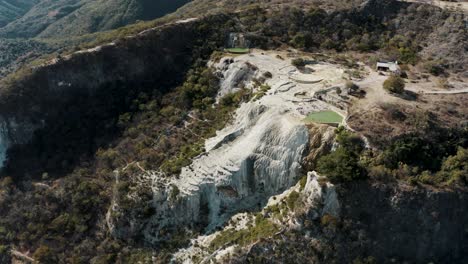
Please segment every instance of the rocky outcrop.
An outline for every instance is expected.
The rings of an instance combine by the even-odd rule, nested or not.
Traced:
[[[267,204],[256,215],[252,213],[240,213],[233,216],[228,223],[222,230],[209,235],[199,237],[191,241],[190,247],[180,250],[174,255],[172,260],[176,263],[209,263],[213,261],[224,263],[231,262],[234,255],[249,252],[254,248],[256,244],[265,239],[275,239],[281,237],[289,232],[294,232],[303,228],[303,223],[297,219],[297,215],[307,211],[312,221],[325,217],[339,217],[341,208],[341,204],[338,198],[336,187],[332,184],[327,182],[325,178],[312,171],[307,174],[305,185],[298,183],[280,194],[270,197]],[[223,245],[219,245],[213,253],[213,245],[219,237],[223,237],[226,233],[247,232],[260,224],[258,219],[262,219],[274,225],[280,226],[276,232],[262,234],[258,241],[254,241],[247,245],[238,245],[236,240],[230,241]],[[284,204],[291,204],[291,197],[296,197],[294,203],[296,208],[290,208]],[[200,261],[193,261],[196,259]]]
[[[221,78],[221,93],[227,94],[234,92],[241,87],[246,87],[255,93],[257,88],[253,80],[260,78],[267,70],[273,76],[265,81],[264,86],[271,86],[271,90],[265,93],[262,97],[243,104],[237,109],[233,122],[224,129],[217,132],[217,136],[206,140],[205,145],[206,152],[193,160],[191,165],[184,168],[175,180],[162,177],[160,172],[150,172],[153,189],[153,205],[155,213],[148,219],[141,222],[129,224],[124,218],[108,218],[112,232],[118,236],[140,231],[145,237],[145,241],[156,243],[165,239],[170,232],[161,235],[161,230],[175,230],[185,227],[192,230],[202,226],[202,230],[209,233],[221,226],[233,215],[241,211],[263,207],[270,196],[280,193],[294,185],[303,174],[304,157],[308,154],[312,160],[330,150],[333,140],[333,128],[323,126],[312,129],[313,125],[307,127],[304,121],[304,109],[322,109],[328,107],[322,102],[304,103],[293,95],[299,91],[308,91],[321,87],[320,83],[309,85],[302,85],[289,80],[290,64],[278,58],[274,54],[268,55],[255,52],[251,54],[235,58],[224,58],[216,67]],[[314,73],[329,77],[331,82],[343,82],[335,73],[343,73],[332,65],[319,65]],[[289,85],[290,89],[284,90],[284,85]],[[111,211],[120,211],[118,206]]]
[[[318,181],[309,181],[301,194],[308,202],[318,198],[319,203],[307,202],[316,206],[304,206],[305,210],[293,216],[289,222],[296,222],[299,228],[287,235],[265,239],[245,248],[238,255],[229,257],[231,263],[282,263],[285,258],[295,259],[291,263],[347,263],[351,262],[378,263],[466,263],[467,259],[468,240],[466,223],[468,216],[465,207],[468,197],[465,190],[438,190],[430,188],[409,186],[402,183],[376,183],[362,182],[345,185],[331,186],[318,177]],[[316,196],[306,195],[313,192]]]
[[[144,233],[146,241],[157,242],[164,238],[159,231],[165,229],[174,230],[183,226],[193,228],[197,226],[203,226],[206,231],[212,230],[216,227],[221,225],[235,213],[247,209],[256,208],[266,202],[269,197],[283,191],[293,185],[299,179],[302,159],[309,137],[307,128],[300,122],[288,115],[283,115],[280,109],[271,109],[251,103],[242,106],[236,114],[237,118],[234,125],[220,132],[217,137],[207,141],[207,153],[195,159],[189,167],[184,168],[178,179],[168,181],[155,173],[153,179],[154,194],[153,203],[156,211],[146,226]]]
[[[334,144],[335,128],[327,125],[309,124],[308,126],[310,138],[309,139],[309,148],[307,152],[307,155],[304,160],[304,166],[307,171],[311,171],[315,169],[317,161],[321,156],[326,154],[330,152]]]
[[[229,93],[233,93],[245,87],[250,85],[253,79],[257,73],[258,69],[251,64],[246,62],[238,63],[234,63],[234,58],[227,58],[215,66],[222,72],[222,80],[219,91],[217,96],[218,100]]]

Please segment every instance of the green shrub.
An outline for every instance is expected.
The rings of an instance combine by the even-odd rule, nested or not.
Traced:
[[[436,176],[440,181],[450,183],[448,184],[456,183],[464,185],[468,185],[468,149],[459,148],[456,155],[450,156],[443,162],[441,170]]]
[[[294,210],[297,202],[300,197],[300,194],[296,191],[294,191],[286,198],[286,202],[288,206],[291,210]]]
[[[48,246],[42,245],[38,248],[37,248],[33,255],[33,259],[39,263],[40,264],[56,263],[57,260],[56,259],[53,252]]]
[[[258,89],[258,91],[257,92],[253,94],[253,100],[256,101],[260,99],[264,96],[266,95],[266,94],[271,88],[270,86],[266,84],[262,84]]]
[[[302,33],[298,33],[292,38],[291,42],[290,42],[293,47],[300,49],[305,48],[306,44],[306,36]]]
[[[405,86],[405,82],[401,77],[392,75],[384,82],[383,87],[386,90],[390,92],[398,94],[402,94],[404,91]]]
[[[303,176],[300,180],[299,182],[300,184],[300,189],[303,190],[304,190],[305,186],[306,186],[308,177],[307,176]]]
[[[360,159],[360,155],[364,148],[362,140],[356,135],[345,130],[344,128],[340,127],[337,131],[337,140],[339,147],[333,152],[320,158],[317,163],[317,169],[319,173],[327,177],[331,182],[344,182],[351,181],[362,178],[364,175],[364,171],[359,163]]]
[[[426,71],[435,76],[439,76],[444,74],[445,73],[445,69],[440,61],[428,61],[430,62],[426,62],[423,66]]]
[[[359,89],[359,86],[355,84],[355,83],[351,81],[347,81],[345,85],[346,89],[347,89],[352,92],[353,92]]]
[[[175,185],[173,183],[172,188],[170,195],[170,199],[174,201],[175,201],[180,193],[180,192],[179,188]]]
[[[292,65],[298,68],[301,68],[305,66],[306,64],[305,60],[302,58],[297,58],[292,60]]]
[[[324,214],[320,220],[321,225],[325,227],[331,227],[333,228],[337,226],[338,224],[338,219],[332,215],[326,214],[325,215]]]
[[[279,231],[279,227],[269,220],[261,215],[257,215],[255,219],[254,225],[250,225],[248,228],[239,230],[231,229],[225,230],[218,234],[215,238],[211,243],[210,248],[213,250],[218,249],[230,244],[235,243],[241,246],[245,246],[260,239],[269,237],[273,235]]]

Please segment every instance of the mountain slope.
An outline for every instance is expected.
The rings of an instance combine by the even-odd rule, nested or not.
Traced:
[[[10,22],[14,20],[28,12],[30,8],[34,6],[39,0],[3,0],[5,1],[0,1],[0,27],[4,26]]]
[[[195,0],[180,8],[180,10],[176,13],[183,15],[190,15],[192,16],[200,14],[212,13],[216,13],[225,11],[230,12],[237,10],[245,9],[254,6],[260,6],[263,8],[267,8],[272,9],[288,7],[289,6],[295,8],[308,9],[312,7],[319,7],[328,10],[341,10],[359,6],[366,1],[362,0],[341,0],[333,1],[311,0],[255,0],[257,1],[249,0],[222,0],[218,1],[208,0]]]
[[[15,70],[24,63],[29,62],[45,54],[68,50],[81,43],[99,38],[95,33],[128,25],[140,20],[149,20],[163,16],[175,10],[189,0],[91,0],[2,0],[0,6],[0,78]]]
[[[153,0],[61,0],[57,1],[47,0],[42,0],[34,6],[23,16],[0,29],[0,36],[10,38],[23,37],[21,38],[40,37],[45,38],[78,35],[116,28],[141,20],[150,20],[162,16],[175,10],[179,7],[188,2],[188,0],[177,0],[173,1],[161,0],[151,1]]]
[[[381,81],[376,82],[366,64],[379,52],[395,59],[414,59],[420,50],[413,42],[423,45],[434,40],[451,45],[447,50],[455,50],[454,42],[441,39],[463,39],[463,18],[432,7],[391,1],[370,1],[360,9],[331,12],[285,8],[250,9],[245,11],[174,22],[139,32],[123,29],[102,45],[60,56],[40,66],[25,68],[0,82],[0,134],[10,143],[5,170],[0,173],[0,263],[10,263],[10,249],[33,258],[39,263],[171,263],[172,252],[188,263],[325,263],[466,263],[467,241],[467,167],[468,131],[456,133],[432,125],[448,123],[438,111],[443,109],[460,123],[466,120],[464,95],[451,96],[455,103],[447,103],[450,95],[395,96],[384,91]],[[365,108],[372,115],[360,122],[345,118],[352,128],[375,129],[364,134],[374,148],[376,136],[385,141],[385,148],[367,149],[359,136],[343,129],[304,123],[304,118],[311,112],[330,108],[344,115],[348,104],[361,105],[373,100],[372,89],[378,91],[383,102],[390,112],[382,118]],[[252,47],[250,54],[232,56],[223,52],[238,36]],[[393,127],[377,130],[387,119],[405,127],[404,132],[420,131],[395,141]],[[408,86],[428,85],[420,71],[408,64]],[[258,1],[221,1],[220,5],[232,3],[232,12],[243,3],[253,4]],[[311,63],[300,70],[292,64],[298,58]],[[360,58],[341,51],[361,51]],[[397,103],[411,107],[415,112],[403,110]],[[197,16],[209,9],[199,7]],[[340,176],[352,182],[339,183]]]

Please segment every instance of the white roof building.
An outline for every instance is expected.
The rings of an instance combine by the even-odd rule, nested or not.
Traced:
[[[388,71],[395,72],[399,72],[400,70],[400,68],[397,61],[395,62],[378,62],[377,65],[377,70]]]

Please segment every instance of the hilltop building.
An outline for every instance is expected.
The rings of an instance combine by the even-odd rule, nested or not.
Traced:
[[[390,72],[398,74],[401,73],[401,70],[398,64],[398,61],[394,61],[396,62],[378,62],[376,67],[378,72],[379,71]]]

